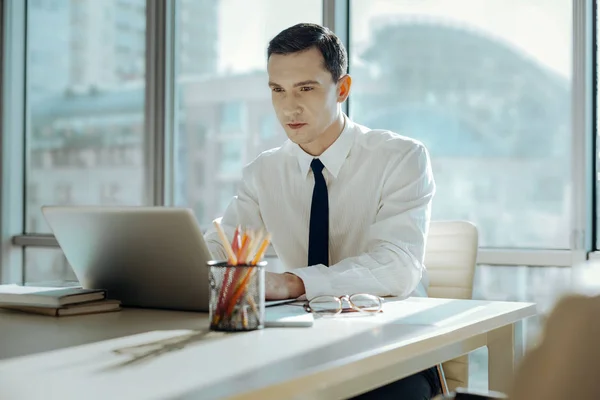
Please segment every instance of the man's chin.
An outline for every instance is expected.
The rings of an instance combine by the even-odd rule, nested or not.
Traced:
[[[286,131],[287,136],[289,140],[296,144],[301,145],[303,145],[311,142],[306,136],[296,131],[292,132]]]

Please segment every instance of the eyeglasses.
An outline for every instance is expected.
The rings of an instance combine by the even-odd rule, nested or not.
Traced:
[[[345,295],[340,297],[334,296],[318,296],[310,300],[303,305],[306,311],[321,315],[336,315],[345,312],[357,312],[371,314],[381,312],[383,307],[383,299],[380,297],[368,294],[358,293],[360,294]],[[347,301],[351,308],[343,308],[343,300]]]

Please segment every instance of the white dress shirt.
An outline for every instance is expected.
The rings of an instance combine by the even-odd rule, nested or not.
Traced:
[[[289,140],[280,147],[262,153],[243,170],[243,179],[238,192],[225,211],[221,221],[230,240],[237,224],[251,228],[265,228],[272,236],[272,245],[287,271],[297,275],[303,280],[308,299],[321,295],[341,295],[357,293],[368,293],[381,296],[426,296],[428,281],[423,259],[435,186],[428,152],[420,142],[388,131],[370,129],[352,122],[345,116],[345,126],[340,136],[319,158],[325,167],[323,172],[327,183],[329,203],[329,250],[330,266],[320,265],[307,266],[310,215],[314,178],[310,165],[314,158]],[[226,254],[213,227],[205,236],[209,248],[214,258],[227,259]]]

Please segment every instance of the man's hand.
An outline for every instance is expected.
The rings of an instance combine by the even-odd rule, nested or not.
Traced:
[[[305,293],[305,289],[303,281],[296,275],[288,273],[279,273],[265,272],[265,288],[266,300],[279,300],[296,298]]]

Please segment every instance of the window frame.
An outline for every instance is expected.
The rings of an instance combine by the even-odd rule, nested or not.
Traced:
[[[600,259],[600,252],[596,252],[596,166],[598,162],[596,154],[596,55],[594,50],[596,43],[596,10],[591,0],[573,0],[573,76],[571,105],[572,109],[572,183],[571,247],[567,249],[482,248],[479,252],[478,263],[492,265],[564,266],[569,267],[587,259]],[[58,243],[52,235],[38,234],[25,234],[26,164],[26,125],[27,117],[26,88],[27,2],[22,0],[0,0],[2,69],[0,78],[0,88],[3,100],[0,110],[0,153],[2,160],[0,167],[0,283],[24,283],[24,255],[26,247],[57,247]],[[178,112],[175,101],[178,97],[175,75],[179,61],[176,55],[178,2],[173,0],[146,0],[146,73],[144,129],[146,137],[144,141],[146,204],[173,206],[175,193],[174,166],[174,145]],[[333,29],[349,50],[351,0],[323,0],[323,25]],[[344,112],[349,111],[349,99],[344,105]]]
[[[24,204],[26,187],[24,175],[25,155],[24,149],[25,143],[25,67],[26,50],[24,41],[19,41],[26,29],[25,1],[0,0],[1,31],[0,36],[1,66],[0,87],[2,98],[0,109],[0,261],[0,283],[24,283],[24,248],[17,247],[12,244],[12,238],[23,234],[25,222]]]
[[[594,84],[596,71],[595,58],[595,32],[591,29],[594,25],[595,8],[592,0],[575,0],[571,3],[573,7],[572,38],[572,97],[571,102],[572,128],[571,132],[572,160],[572,177],[571,238],[572,266],[588,259],[589,253],[596,249],[594,241],[596,228],[595,213],[595,154],[596,131],[593,108],[596,91]]]

